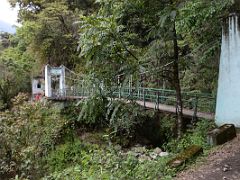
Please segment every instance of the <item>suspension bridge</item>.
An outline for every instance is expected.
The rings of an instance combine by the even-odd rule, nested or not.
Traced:
[[[131,77],[127,83],[120,83],[119,76],[114,84],[110,87],[105,87],[103,82],[91,83],[82,76],[72,71],[64,66],[56,67],[52,67],[48,65],[45,68],[45,95],[47,99],[52,100],[59,101],[78,100],[82,100],[92,96],[97,93],[104,95],[105,97],[122,100],[128,102],[133,101],[142,106],[146,108],[158,110],[163,112],[172,113],[176,113],[176,92],[173,90],[163,89],[144,87],[140,86],[139,83],[134,83]],[[192,92],[188,92],[182,91],[183,115],[187,117],[204,118],[210,120],[214,120],[215,102],[215,97],[210,94],[204,93]]]

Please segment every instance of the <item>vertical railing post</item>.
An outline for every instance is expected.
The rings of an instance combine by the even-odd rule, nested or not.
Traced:
[[[143,97],[144,105],[144,109],[146,107],[145,94],[145,88],[143,88]]]
[[[193,101],[194,107],[194,111],[192,119],[192,124],[194,124],[197,120],[197,115],[198,101],[198,96],[196,95]]]
[[[85,88],[84,84],[84,80],[82,83],[82,89],[81,87],[82,91],[81,89],[82,93],[81,91],[83,98],[84,96],[84,86]]]
[[[138,85],[137,89],[138,87],[137,94],[137,99],[141,98],[140,97],[140,89]]]
[[[129,95],[131,98],[132,88],[132,77],[133,79],[132,75],[130,75],[129,82]]]
[[[159,91],[157,91],[157,100],[156,101],[157,105],[156,109],[159,110]]]
[[[121,83],[119,86],[119,99],[121,99],[121,91],[122,87],[121,89]]]

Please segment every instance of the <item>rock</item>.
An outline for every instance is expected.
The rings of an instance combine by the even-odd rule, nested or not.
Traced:
[[[167,152],[162,152],[158,155],[162,157],[169,156],[169,153]]]
[[[195,145],[191,145],[193,146],[190,146],[184,150],[184,151],[179,154],[174,158],[167,163],[170,167],[174,167],[175,168],[181,165],[185,162],[189,160],[195,156],[196,156],[202,153],[203,151],[202,147]]]
[[[143,155],[142,155],[138,158],[140,162],[152,160],[151,159],[150,157],[145,155],[144,153]]]
[[[226,124],[209,132],[207,138],[208,144],[209,144],[213,146],[223,144],[226,142],[231,140],[236,137],[236,130],[233,124]]]
[[[131,151],[129,151],[127,154],[133,156],[138,157],[142,154],[137,152]]]
[[[231,166],[230,166],[227,164],[225,164],[222,170],[224,171],[222,172],[226,172],[231,170],[232,169]]]
[[[227,172],[228,170],[228,168],[224,167],[223,170],[223,172]]]
[[[152,152],[148,155],[154,160],[157,159],[158,156],[159,155],[154,152]]]
[[[130,150],[137,153],[145,153],[146,151],[146,147],[142,146],[144,147],[134,147]]]
[[[153,152],[159,155],[162,151],[158,146],[157,148],[155,148]]]
[[[222,169],[218,168],[217,167],[216,171],[220,171]]]
[[[182,161],[180,160],[176,160],[172,162],[171,167],[177,167],[181,165],[182,163]]]

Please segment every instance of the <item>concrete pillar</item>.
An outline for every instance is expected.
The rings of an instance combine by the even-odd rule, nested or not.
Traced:
[[[61,94],[61,96],[66,96],[66,92],[65,77],[65,66],[61,65],[63,66],[60,66],[61,70],[59,86]]]
[[[216,112],[215,117],[217,125],[229,124],[233,124],[237,127],[240,127],[240,79],[239,81],[240,75],[240,30],[239,23],[238,19],[239,19],[237,15],[233,15],[227,19],[226,23],[226,27],[223,29],[222,40],[221,54],[219,72],[218,88],[217,97]]]
[[[45,96],[48,97],[52,97],[52,93],[51,82],[51,78],[50,67],[51,66],[47,65],[45,67]]]

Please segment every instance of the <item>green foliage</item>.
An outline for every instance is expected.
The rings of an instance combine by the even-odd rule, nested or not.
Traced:
[[[199,121],[196,126],[193,130],[189,130],[180,140],[174,139],[169,141],[165,146],[166,149],[172,152],[177,153],[183,150],[189,146],[192,145],[198,145],[204,148],[205,149],[209,148],[208,144],[207,143],[207,139],[206,137],[208,132],[215,127],[214,122],[210,122],[206,120],[202,119],[204,120]]]
[[[17,95],[20,92],[29,92],[30,83],[30,79],[31,69],[34,63],[33,57],[29,53],[26,49],[26,45],[23,40],[13,35],[10,35],[2,34],[0,38],[0,46],[2,46],[5,48],[0,51],[0,104],[2,104],[2,108],[1,106],[0,109],[9,108],[11,104],[10,99]]]
[[[65,178],[74,179],[138,179],[150,179],[159,178],[165,176],[171,177],[175,174],[174,170],[171,170],[166,166],[167,160],[166,158],[161,158],[156,161],[145,161],[141,162],[135,157],[130,154],[128,155],[119,154],[119,150],[117,150],[112,147],[108,147],[103,149],[95,145],[90,145],[79,141],[75,141],[75,144],[66,143],[66,144],[57,147],[48,157],[49,164],[49,169],[53,170],[49,176],[45,176],[44,180],[45,179],[67,179]],[[69,151],[73,147],[73,153]],[[69,165],[67,160],[71,161]],[[63,158],[63,157],[68,155],[68,157]],[[51,163],[52,160],[55,163]],[[61,163],[65,161],[65,164]],[[54,160],[59,159],[56,161]]]
[[[229,7],[231,6],[232,2],[231,0],[215,0],[211,1],[193,0],[194,1],[189,1],[181,8],[180,13],[180,18],[177,22],[177,29],[179,33],[184,38],[181,42],[182,47],[188,47],[189,50],[186,55],[187,67],[185,71],[185,75],[182,82],[183,87],[190,90],[201,90],[207,92],[215,92],[217,87],[218,71],[220,49],[222,26],[220,17],[224,17],[228,12]]]
[[[81,127],[84,125],[88,127],[103,127],[108,128],[110,132],[109,137],[115,139],[116,137],[121,140],[131,138],[135,135],[137,129],[144,121],[146,116],[143,110],[143,108],[136,104],[132,103],[127,103],[123,101],[119,100],[112,100],[114,99],[109,100],[105,97],[101,95],[96,95],[80,102],[79,107],[76,107],[76,109],[80,109],[80,112],[78,116],[77,122],[80,122]]]
[[[0,102],[1,100],[3,104],[5,104],[4,108],[9,108],[10,106],[10,99],[12,98],[20,92],[23,91],[28,92],[29,90],[30,79],[29,77],[30,73],[29,69],[31,68],[31,60],[32,60],[28,55],[27,53],[23,52],[16,47],[17,48],[11,47],[9,48],[4,50],[1,55],[0,58]]]
[[[81,110],[79,116],[77,120],[78,121],[86,125],[94,126],[100,125],[104,125],[105,123],[105,116],[107,109],[107,105],[108,101],[105,97],[95,94],[97,95],[92,96],[89,98],[82,101],[81,100],[79,105]]]
[[[81,160],[82,152],[85,151],[87,151],[87,147],[77,140],[73,141],[75,142],[66,142],[65,144],[59,145],[55,151],[51,151],[48,155],[47,159],[46,160],[47,165],[50,169],[51,172],[57,171],[61,171],[61,170],[66,168],[72,165],[72,164],[81,163],[80,160]],[[84,152],[86,153],[88,152]]]
[[[111,100],[108,105],[108,109],[106,114],[106,118],[109,123],[109,126],[112,130],[112,135],[118,135],[121,137],[133,137],[138,127],[143,123],[144,119],[144,113],[143,108],[138,105],[133,103],[134,102],[127,104],[126,102],[118,100]]]
[[[5,32],[0,32],[0,55],[2,51],[10,46],[10,39],[11,35],[9,33]]]
[[[44,105],[40,103],[30,103],[26,102],[27,96],[23,94],[21,94],[14,99],[13,98],[14,108],[10,111],[5,111],[0,114],[0,137],[1,135],[0,144],[0,177],[12,177],[16,175],[23,178],[27,178],[38,177],[42,173],[40,169],[38,169],[40,165],[40,157],[44,156],[48,151],[54,147],[61,135],[63,127],[67,124],[66,120],[62,119],[58,110],[50,107],[50,105]]]

